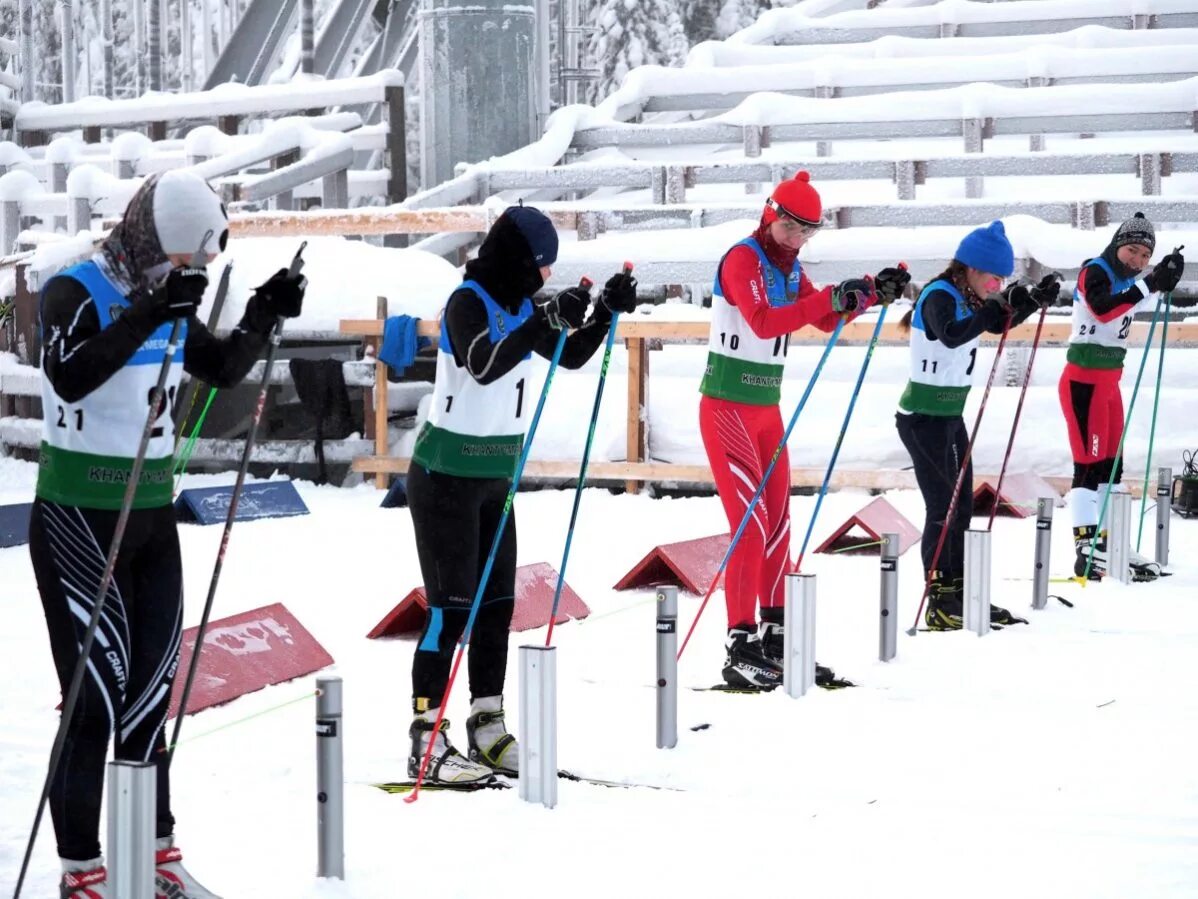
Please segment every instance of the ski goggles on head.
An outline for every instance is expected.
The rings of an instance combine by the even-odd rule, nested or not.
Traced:
[[[787,210],[773,198],[768,198],[765,206],[775,212],[783,226],[788,232],[800,234],[808,238],[822,227],[822,222],[811,222],[794,215]]]

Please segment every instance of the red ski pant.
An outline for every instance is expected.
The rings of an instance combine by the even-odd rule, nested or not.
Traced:
[[[1066,422],[1075,469],[1074,487],[1095,489],[1108,478],[1124,429],[1124,410],[1120,386],[1121,369],[1090,369],[1067,363],[1058,384],[1059,399]]]
[[[784,575],[790,570],[789,545],[790,528],[789,509],[790,479],[788,453],[783,449],[767,484],[729,560],[724,576],[728,627],[755,627],[758,600],[762,608],[782,608],[784,600]],[[784,433],[778,406],[749,405],[703,396],[700,403],[700,431],[718,492],[734,536]]]

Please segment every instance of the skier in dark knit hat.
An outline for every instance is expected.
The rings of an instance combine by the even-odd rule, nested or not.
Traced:
[[[714,282],[707,368],[700,386],[700,430],[718,492],[733,534],[738,527],[784,433],[779,404],[785,358],[791,332],[809,324],[831,332],[840,316],[856,317],[876,302],[891,302],[905,287],[910,277],[903,268],[886,268],[873,279],[864,276],[820,289],[811,283],[796,256],[822,223],[822,200],[804,170],[777,186],[768,200],[755,233],[734,245],[720,261]],[[724,581],[728,624],[724,681],[734,687],[773,688],[782,682],[784,576],[790,569],[789,513],[790,467],[785,447],[728,563]],[[831,672],[823,668],[817,673],[831,678]],[[760,604],[761,628],[756,623]]]
[[[896,414],[897,432],[912,458],[915,476],[926,506],[921,548],[925,576],[930,582],[925,624],[935,630],[961,629],[964,562],[964,536],[973,514],[972,462],[968,466],[935,570],[932,565],[969,442],[962,412],[972,383],[980,337],[985,332],[998,333],[1023,321],[1040,307],[1055,302],[1060,288],[1055,274],[1032,287],[1016,283],[1002,289],[1014,270],[1014,252],[1000,220],[970,232],[960,243],[947,270],[924,287],[912,311],[902,321],[910,330],[910,375]],[[999,625],[1025,622],[999,606],[991,605],[991,621]]]
[[[1075,289],[1067,363],[1059,381],[1059,398],[1066,421],[1075,469],[1070,497],[1076,550],[1075,575],[1099,580],[1107,571],[1106,541],[1098,521],[1112,475],[1114,492],[1126,490],[1121,482],[1122,466],[1114,464],[1124,427],[1124,412],[1120,384],[1128,337],[1136,310],[1177,287],[1184,270],[1184,260],[1179,250],[1171,252],[1146,273],[1157,242],[1152,223],[1139,212],[1120,225],[1101,255],[1084,263]],[[1133,580],[1154,580],[1160,573],[1160,565],[1134,552],[1130,555]],[[1192,301],[1174,301],[1174,305],[1192,305]]]
[[[510,513],[470,637],[468,672],[472,703],[466,728],[470,757],[463,756],[449,740],[447,718],[435,733],[456,644],[461,637],[503,509],[537,396],[530,361],[533,352],[550,359],[562,329],[570,330],[559,364],[569,369],[580,368],[603,343],[613,315],[636,309],[636,280],[626,272],[611,276],[592,308],[590,292],[582,286],[567,288],[540,305],[530,299],[549,277],[558,252],[558,236],[551,221],[535,207],[508,207],[488,232],[475,259],[465,264],[466,279],[449,297],[442,315],[434,391],[428,419],[417,438],[406,486],[429,612],[412,664],[413,721],[410,727],[409,776],[416,777],[430,741],[434,741],[426,782],[467,785],[491,780],[495,773],[518,774],[518,746],[506,727],[503,700],[510,626],[514,604],[517,545],[515,511]]]
[[[47,282],[41,297],[43,439],[29,534],[29,546],[59,680],[65,695],[74,670],[149,409],[174,320],[181,320],[182,345],[170,364],[166,396],[155,423],[80,694],[67,728],[61,760],[51,782],[49,805],[64,871],[61,886],[62,899],[112,897],[98,839],[106,750],[115,731],[114,758],[157,765],[156,893],[181,899],[215,899],[182,867],[170,804],[169,756],[164,750],[164,730],[179,653],[183,622],[181,557],[172,502],[172,470],[175,441],[172,413],[183,370],[221,389],[240,383],[262,350],[277,317],[299,315],[306,282],[282,269],[256,290],[240,323],[228,338],[216,339],[195,316],[208,282],[205,266],[226,246],[229,223],[219,198],[201,178],[183,170],[149,177],[132,198],[121,220],[91,259],[64,270]]]

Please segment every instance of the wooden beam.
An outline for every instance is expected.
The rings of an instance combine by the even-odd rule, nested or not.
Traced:
[[[375,455],[386,456],[389,452],[388,427],[388,388],[387,365],[379,359],[382,343],[381,337],[374,342],[376,363],[375,368],[374,400],[375,408]],[[380,296],[377,300],[377,312],[379,319],[385,322],[388,314],[388,302],[386,297]],[[375,486],[379,489],[387,489],[389,477],[384,471],[375,474]]]
[[[649,366],[647,341],[640,337],[632,337],[625,340],[628,354],[626,419],[627,425],[626,452],[629,463],[641,463],[647,458],[648,372]],[[639,492],[639,485],[635,479],[626,481],[626,489],[631,493]]]
[[[233,215],[229,221],[232,236],[348,235],[389,234],[435,234],[449,232],[487,232],[491,223],[487,210],[482,207],[448,207],[416,209],[393,206],[381,208],[364,208],[352,210],[311,210],[303,212],[258,212]],[[553,210],[546,213],[559,230],[576,230],[579,213],[571,210]]]
[[[654,339],[669,343],[682,342],[702,343],[708,339],[709,323],[704,321],[677,322],[653,320],[620,321],[616,335],[626,342],[635,339]],[[1169,346],[1198,346],[1198,320],[1170,323],[1168,341]],[[374,319],[346,319],[340,321],[339,330],[348,335],[368,337],[382,335],[382,323]],[[1072,328],[1069,321],[1047,321],[1042,331],[1041,346],[1066,345]],[[841,333],[840,343],[867,343],[873,329],[873,322],[868,319],[847,323]],[[906,345],[910,336],[896,322],[889,322],[883,326],[879,341],[883,345]],[[793,332],[791,343],[821,345],[827,342],[828,335],[811,326]],[[1012,329],[1008,337],[1008,345],[1030,344],[1034,338],[1035,322],[1027,321]],[[1144,346],[1147,337],[1149,322],[1136,322],[1131,329],[1128,342],[1131,347]],[[419,323],[418,335],[436,338],[439,334],[439,322],[427,318]],[[1000,335],[985,334],[982,339],[984,344],[996,344]],[[1153,342],[1159,342],[1161,330],[1159,324]]]
[[[588,483],[605,481],[668,482],[703,484],[714,484],[709,466],[658,462],[612,462],[592,461],[588,467]],[[914,489],[916,485],[913,471],[889,469],[855,470],[835,470],[829,485],[836,489],[866,489],[873,490]],[[530,460],[525,466],[524,477],[534,480],[576,480],[581,462],[570,460]],[[353,460],[353,470],[367,473],[381,471],[397,474],[407,473],[410,460],[406,458],[385,457],[379,458],[364,457]],[[792,488],[819,488],[826,473],[825,468],[791,468]],[[1072,481],[1070,476],[1051,476],[1043,478],[1061,494],[1070,488]],[[1142,488],[1142,479],[1124,479],[1130,492],[1138,496]],[[975,484],[987,477],[996,477],[997,473],[977,472],[975,476]]]

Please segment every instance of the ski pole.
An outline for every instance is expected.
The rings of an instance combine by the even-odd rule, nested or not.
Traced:
[[[52,746],[48,768],[12,899],[19,899],[49,792],[63,753],[67,731],[80,695],[91,651],[113,579],[118,555],[122,544],[155,422],[166,410],[165,387],[179,344],[183,320],[177,317],[173,323],[155,386],[151,394],[148,414],[133,461],[89,619],[79,646],[79,654],[63,704],[60,721]],[[206,247],[214,232],[208,229],[191,261],[193,266],[200,267],[204,264]]]
[[[1172,291],[1165,292],[1165,314],[1162,329],[1162,336],[1150,429],[1146,468],[1137,536],[1136,551],[1140,550],[1145,515],[1147,510],[1148,485],[1151,474],[1155,434],[1159,404],[1160,393],[1163,377],[1163,367],[1164,363],[1172,296]],[[1147,345],[1144,353],[1148,352]]]
[[[557,341],[542,390],[523,446],[515,468],[489,552],[473,598],[468,618],[460,637],[432,733],[436,734],[439,730],[462,659],[481,605],[482,596],[488,583],[522,475],[535,435],[546,399],[567,338],[567,330],[562,327]],[[421,760],[421,764],[411,793],[403,799],[407,803],[413,803],[418,799],[421,786],[424,781],[436,742],[435,737],[429,739],[429,744]],[[579,286],[589,289],[592,283],[589,278],[583,277]]]
[[[1042,306],[1017,405],[1011,430],[994,492],[995,497],[987,525],[987,531],[991,530],[998,510],[1005,473],[1011,455],[1022,410],[1031,378],[1033,366],[1046,316],[1047,308]]]
[[[973,427],[969,436],[966,448],[954,486],[949,505],[925,581],[915,621],[907,633],[913,637],[917,632],[918,623],[929,594],[932,574],[935,570],[944,546],[950,525],[955,515],[978,432],[1010,328],[1011,317],[1008,313],[1001,337],[996,348],[994,360]]]
[[[1122,455],[1130,421],[1132,416],[1148,357],[1148,350],[1151,346],[1165,294],[1161,294],[1157,301],[1150,324],[1149,332],[1125,419],[1125,425],[1122,431],[1101,506],[1098,519],[1100,526],[1106,516],[1111,492]],[[1088,581],[1101,529],[1096,527],[1092,536],[1084,573],[1076,579],[1084,587]],[[1179,252],[1184,246],[1175,248],[1174,252]]]
[[[236,515],[259,425],[261,420],[269,389],[271,372],[279,344],[285,318],[278,316],[270,334],[264,370],[256,405],[253,413],[232,495],[199,626],[196,633],[192,654],[180,699],[168,756],[168,763],[173,760],[174,751],[179,742],[179,736],[202,652],[205,635],[211,614],[224,560]],[[287,275],[293,278],[298,276],[303,266],[302,254],[308,242],[303,241],[293,258]]]
[[[842,330],[845,322],[844,317],[840,317],[809,380],[802,396],[766,468],[762,478],[754,493],[704,596],[699,608],[679,648],[676,659],[680,659],[688,644],[718,582],[729,561],[736,546],[743,534],[779,458],[786,447],[790,435],[809,397],[826,361]]]
[[[828,488],[837,458],[847,432],[859,393],[867,371],[885,319],[888,305],[883,305],[868,344],[864,360],[855,384],[841,429],[839,433],[800,549],[794,569],[796,573],[800,571],[802,563],[815,523]]]
[[[599,379],[583,453],[578,482],[576,489],[561,562],[550,614],[545,646],[551,646],[553,632],[566,574],[566,569],[587,471],[607,374],[617,329],[618,313],[613,313],[609,327],[600,372]],[[627,260],[623,266],[623,273],[630,276],[633,270],[633,264]]]

